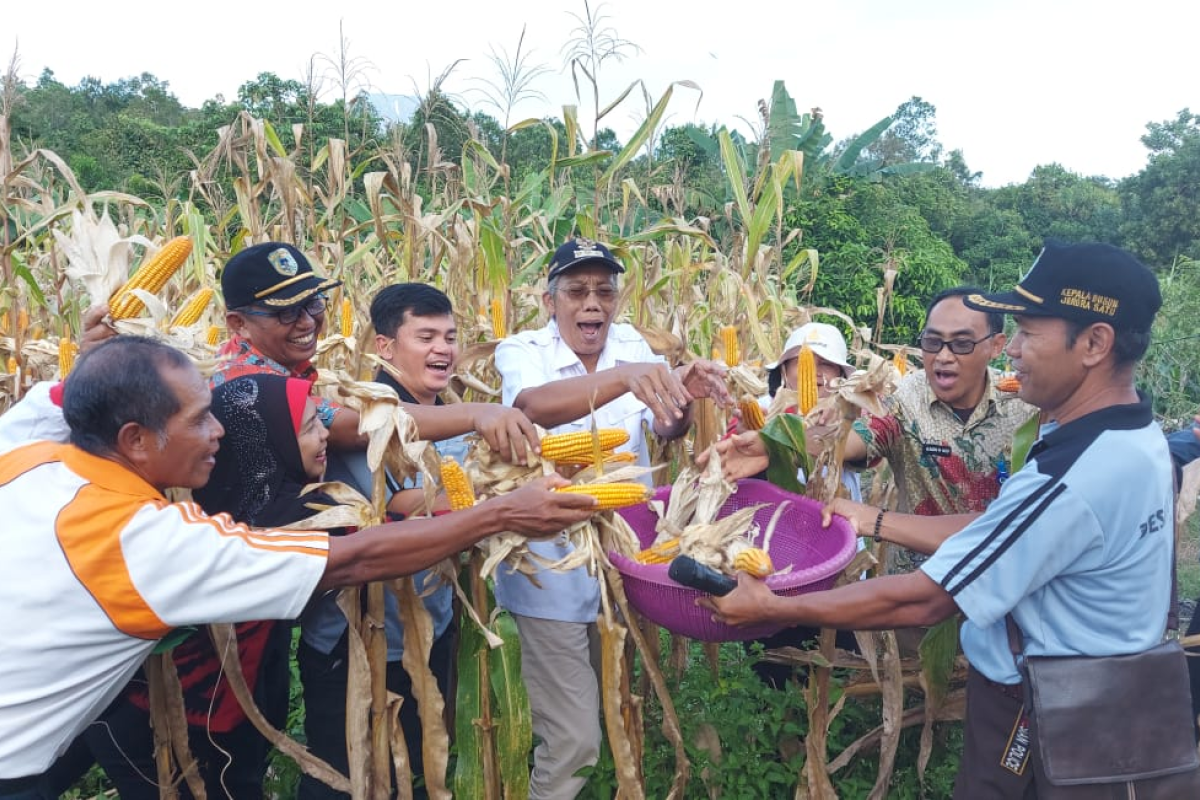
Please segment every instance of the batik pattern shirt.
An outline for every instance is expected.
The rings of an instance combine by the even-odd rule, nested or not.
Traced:
[[[897,511],[928,516],[982,512],[998,494],[1002,476],[1010,473],[1014,431],[1038,411],[1012,394],[996,391],[991,374],[984,398],[964,424],[949,405],[937,399],[923,371],[906,376],[886,402],[891,413],[881,417],[868,416],[855,422],[854,429],[866,444],[869,466],[887,458],[896,482],[898,498]],[[908,572],[923,563],[926,557],[895,545],[889,549],[888,573]]]
[[[219,351],[220,362],[216,370],[210,378],[210,386],[214,388],[230,380],[247,375],[269,373],[306,380],[314,384],[317,379],[317,368],[309,361],[302,362],[294,369],[289,369],[263,354],[252,346],[250,342],[242,337],[234,335]],[[327,429],[331,426],[336,415],[343,406],[326,398],[314,395],[318,417]]]

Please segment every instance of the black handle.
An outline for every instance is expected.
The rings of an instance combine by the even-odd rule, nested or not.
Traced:
[[[733,590],[738,585],[736,580],[696,561],[688,556],[678,556],[669,565],[668,576],[673,580],[681,584],[713,595],[724,596]]]

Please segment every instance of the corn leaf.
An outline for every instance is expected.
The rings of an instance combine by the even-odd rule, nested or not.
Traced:
[[[529,781],[528,758],[532,743],[532,723],[528,697],[521,675],[520,646],[516,624],[510,614],[504,612],[496,616],[491,627],[494,633],[502,637],[505,643],[489,653],[489,675],[495,699],[496,745],[500,772],[505,788],[505,798],[527,798]]]
[[[804,494],[806,488],[798,481],[797,474],[800,469],[806,476],[810,474],[812,467],[812,462],[807,450],[804,424],[802,416],[792,414],[778,414],[767,421],[766,425],[759,433],[767,449],[769,461],[766,478],[772,483],[794,493]]]

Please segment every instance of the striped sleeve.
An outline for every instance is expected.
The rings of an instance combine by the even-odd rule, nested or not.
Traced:
[[[235,622],[256,619],[284,619],[298,617],[324,573],[328,554],[328,534],[318,531],[255,530],[234,522],[226,513],[209,517],[193,503],[144,504],[123,527],[120,539],[128,579],[149,610],[168,627],[213,622]],[[161,568],[164,562],[173,565],[169,571]]]
[[[945,541],[920,569],[946,591],[971,621],[982,628],[998,622],[1020,602],[1063,572],[1089,569],[1099,562],[1104,547],[1096,525],[1079,523],[1093,517],[1092,512],[1063,480],[1026,469],[1009,479],[999,497],[971,524]]]

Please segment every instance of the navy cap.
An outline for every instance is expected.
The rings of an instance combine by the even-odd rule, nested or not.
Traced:
[[[609,249],[603,245],[586,238],[578,238],[570,240],[556,249],[549,263],[549,271],[546,280],[551,280],[567,270],[579,266],[593,264],[605,266],[615,273],[625,273],[623,265],[614,257]]]
[[[274,307],[289,307],[303,302],[315,294],[341,285],[342,281],[321,277],[314,272],[309,261],[301,251],[289,244],[278,242],[268,242],[243,249],[229,259],[221,275],[221,285],[226,307],[231,309],[256,304],[262,304]]]
[[[1068,244],[1048,240],[1035,262],[1013,290],[1001,293],[973,294],[963,298],[964,305],[980,311],[1020,315],[1056,317],[1088,324],[1099,322],[1109,323],[1115,330],[1148,332],[1162,303],[1160,288],[1156,277],[1145,265],[1129,252],[1111,245],[1099,243]]]

